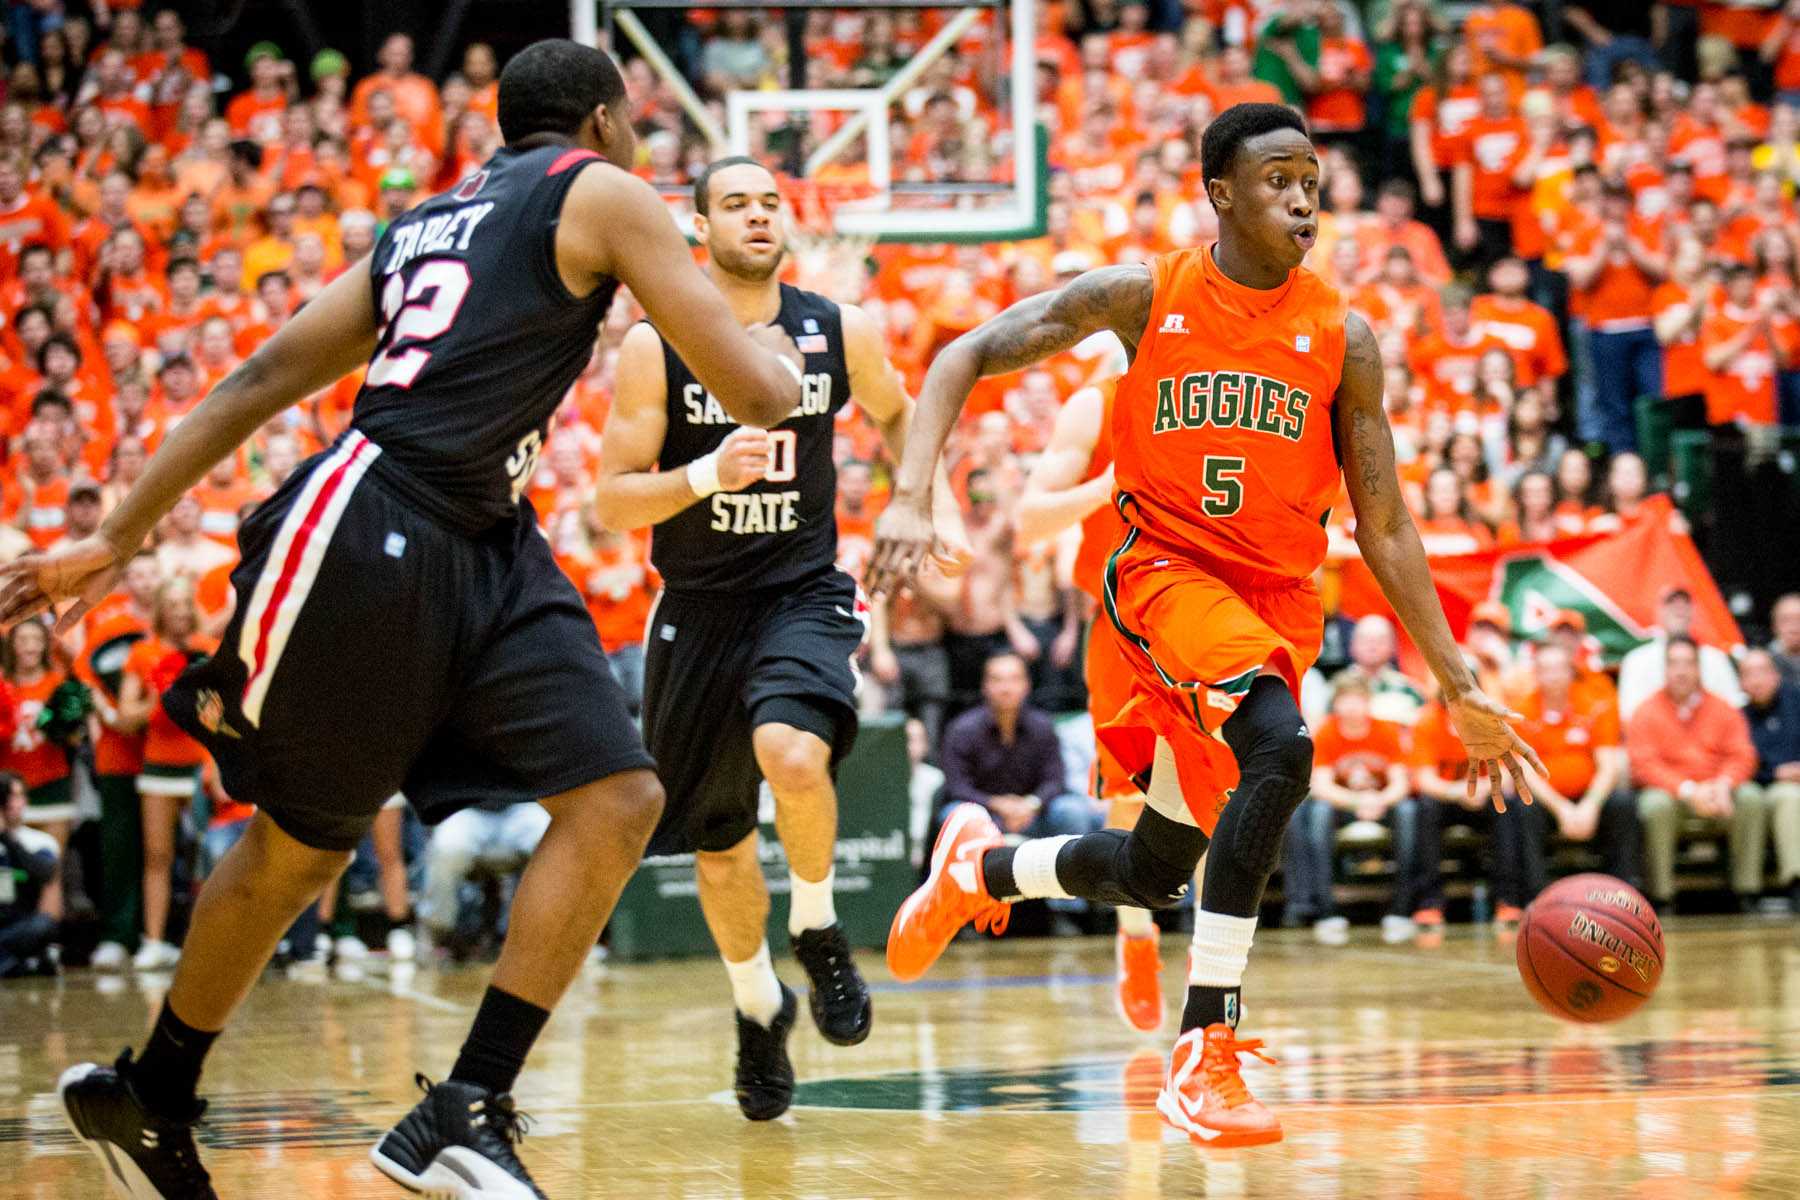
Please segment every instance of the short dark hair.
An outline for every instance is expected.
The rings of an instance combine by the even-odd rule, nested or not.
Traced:
[[[1695,639],[1686,634],[1672,634],[1667,637],[1665,647],[1665,662],[1667,661],[1668,653],[1678,646],[1687,646],[1698,658],[1699,646]]]
[[[616,63],[607,52],[566,39],[546,39],[527,46],[507,63],[498,82],[498,120],[503,137],[509,145],[540,133],[572,137],[596,107],[616,105],[625,98],[625,84]]]
[[[76,360],[78,366],[83,357],[79,343],[73,336],[66,332],[58,330],[52,333],[39,348],[36,358],[36,364],[40,375],[45,373],[48,351],[59,346],[67,350]]]
[[[53,387],[45,387],[34,397],[31,408],[31,416],[35,418],[41,415],[46,409],[60,407],[66,413],[73,413],[73,405],[67,395]]]
[[[54,259],[54,252],[50,246],[45,243],[35,241],[26,244],[19,253],[18,258],[19,266],[23,266],[26,259],[39,256]]]
[[[755,158],[747,155],[735,155],[719,159],[709,163],[702,171],[694,183],[693,196],[693,203],[696,213],[701,216],[709,216],[710,202],[710,184],[715,174],[730,167],[741,165],[750,165],[769,170],[765,165]]]
[[[1303,118],[1291,108],[1281,104],[1257,102],[1235,105],[1225,110],[1208,125],[1202,138],[1201,154],[1203,183],[1223,177],[1231,171],[1238,151],[1244,142],[1260,135],[1282,129],[1291,129],[1305,136],[1310,136]]]

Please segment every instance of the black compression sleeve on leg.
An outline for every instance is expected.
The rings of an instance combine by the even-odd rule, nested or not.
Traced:
[[[1313,746],[1293,696],[1279,677],[1260,676],[1220,732],[1238,760],[1240,780],[1217,823],[1213,837],[1220,851],[1209,859],[1203,882],[1202,908],[1208,912],[1241,917],[1256,916],[1268,880],[1277,863],[1287,822],[1309,791]]]
[[[1176,822],[1146,807],[1133,831],[1101,830],[1066,843],[1057,855],[1056,878],[1071,895],[1109,904],[1161,909],[1179,902],[1207,845],[1207,836],[1194,826]]]

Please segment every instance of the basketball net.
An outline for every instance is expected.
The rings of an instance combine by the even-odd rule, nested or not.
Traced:
[[[860,198],[858,189],[823,184],[810,180],[791,180],[787,184],[789,221],[788,244],[795,263],[796,285],[806,290],[817,292],[839,303],[860,303],[868,286],[867,257],[876,240],[873,236],[848,236],[836,232],[835,213],[839,203]]]

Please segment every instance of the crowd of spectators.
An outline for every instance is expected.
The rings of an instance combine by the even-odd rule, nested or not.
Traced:
[[[1559,31],[1526,6],[1195,0],[1186,6],[1093,0],[1040,6],[1037,102],[1051,162],[1045,232],[1017,243],[877,246],[846,290],[887,328],[891,355],[915,388],[935,351],[1005,305],[1093,268],[1204,241],[1216,227],[1199,178],[1198,141],[1212,115],[1239,100],[1279,100],[1304,109],[1325,151],[1321,231],[1309,265],[1340,287],[1381,336],[1403,482],[1434,554],[1684,519],[1652,486],[1669,464],[1640,458],[1634,408],[1646,396],[1669,423],[1754,439],[1800,415],[1800,304],[1792,192],[1800,179],[1800,5],[1558,6]],[[272,41],[220,63],[189,42],[176,7],[11,5],[0,138],[0,561],[93,531],[168,433],[211,388],[420,198],[453,183],[497,148],[495,52],[473,41],[441,80],[417,73],[412,38],[393,33],[363,76],[329,48],[296,61]],[[1544,645],[1516,645],[1496,622],[1477,623],[1469,653],[1517,693],[1556,761],[1549,803],[1497,820],[1464,808],[1440,708],[1396,666],[1392,629],[1334,618],[1311,707],[1323,748],[1315,797],[1293,828],[1291,915],[1341,931],[1330,897],[1340,827],[1381,822],[1398,849],[1403,884],[1388,915],[1411,922],[1443,911],[1439,847],[1446,824],[1493,824],[1494,889],[1504,917],[1542,885],[1548,834],[1595,843],[1611,864],[1668,902],[1677,839],[1699,828],[1728,831],[1734,889],[1749,900],[1772,840],[1783,887],[1800,874],[1799,597],[1776,605],[1768,655],[1691,645],[1675,612],[1612,684],[1571,615]],[[238,521],[347,425],[359,381],[354,375],[270,422],[177,506],[111,598],[63,639],[28,621],[5,639],[2,769],[11,772],[0,864],[0,972],[40,968],[61,921],[97,924],[102,965],[167,966],[185,889],[249,817],[156,702],[182,662],[211,651],[229,608]],[[975,569],[877,607],[867,660],[868,704],[909,713],[920,778],[989,797],[1009,830],[1077,830],[1096,818],[1077,801],[1079,745],[1058,786],[1040,718],[1081,710],[1081,644],[1093,608],[1069,583],[1069,546],[1021,539],[1012,509],[1064,399],[1123,367],[1121,349],[1101,338],[1023,374],[981,383],[953,440],[950,466],[976,550]],[[629,691],[642,686],[641,633],[657,586],[644,539],[600,531],[590,503],[619,339],[638,313],[623,295],[555,422],[527,493]],[[990,12],[904,91],[891,114],[900,177],[915,183],[1006,182],[1011,166],[1001,27]],[[409,819],[387,818],[366,852],[366,888],[402,934],[412,893],[441,937],[458,928],[467,873],[529,853],[538,821],[480,810],[423,844]],[[666,15],[675,59],[715,110],[731,88],[784,85],[795,73],[780,20],[734,8]],[[941,11],[809,11],[801,69],[813,87],[881,85],[943,24]],[[677,194],[712,153],[647,61],[629,59],[626,79],[644,136],[636,172]],[[841,564],[860,572],[892,469],[872,426],[852,415],[839,436]],[[829,126],[755,122],[752,150],[780,163]],[[819,178],[851,193],[868,184],[856,143]],[[338,916],[337,950],[355,947],[332,894],[313,918]],[[1036,748],[1035,775],[1000,752],[1022,740]],[[289,949],[304,961],[315,937],[298,930]]]

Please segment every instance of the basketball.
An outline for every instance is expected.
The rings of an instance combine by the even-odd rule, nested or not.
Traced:
[[[1518,968],[1525,987],[1547,1012],[1563,1019],[1586,1023],[1602,1023],[1621,1019],[1639,1008],[1656,990],[1664,965],[1664,947],[1661,926],[1650,904],[1634,889],[1615,877],[1594,873],[1571,876],[1550,886],[1527,908],[1519,928],[1516,950]]]

